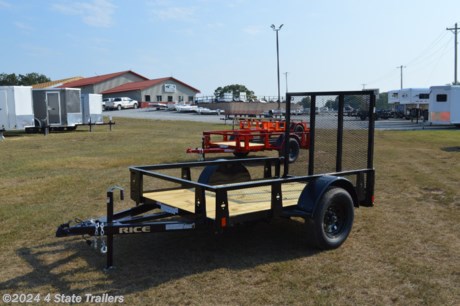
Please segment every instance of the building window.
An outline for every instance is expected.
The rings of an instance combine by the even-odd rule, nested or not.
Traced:
[[[150,95],[145,95],[145,102],[150,102],[151,100],[149,99],[151,99]]]
[[[173,96],[168,96],[168,102],[173,102]]]
[[[419,94],[419,98],[422,99],[429,99],[429,94]]]
[[[194,101],[194,97],[192,96],[188,96],[188,102],[193,102]]]
[[[156,97],[156,101],[158,102],[162,102],[162,96],[161,95],[157,95]]]
[[[178,101],[180,102],[184,102],[184,100],[183,96],[178,96]]]
[[[436,101],[439,102],[447,102],[447,94],[438,94],[436,97]]]

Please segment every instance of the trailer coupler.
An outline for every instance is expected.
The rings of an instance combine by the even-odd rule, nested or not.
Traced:
[[[56,232],[56,237],[81,236],[85,239],[86,243],[107,256],[106,270],[113,268],[113,239],[114,235],[146,234],[160,232],[195,229],[195,220],[177,216],[172,212],[162,211],[146,214],[153,209],[164,208],[160,205],[148,204],[142,204],[120,212],[114,213],[113,191],[120,190],[120,197],[123,201],[123,188],[115,186],[108,189],[107,194],[107,216],[94,219],[89,219],[84,221],[76,219],[74,224],[70,221],[59,226]]]

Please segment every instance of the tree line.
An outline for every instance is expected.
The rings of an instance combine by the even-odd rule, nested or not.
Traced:
[[[12,74],[2,73],[0,75],[0,86],[29,86],[42,83],[50,82],[52,80],[45,75],[34,72],[30,73],[24,74],[20,74],[10,73]]]

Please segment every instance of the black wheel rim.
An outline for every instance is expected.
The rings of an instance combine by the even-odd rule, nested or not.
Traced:
[[[336,237],[342,233],[347,217],[346,211],[342,208],[335,204],[328,207],[324,216],[323,225],[325,234],[330,238]]]

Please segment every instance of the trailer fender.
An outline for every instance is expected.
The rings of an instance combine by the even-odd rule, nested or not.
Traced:
[[[205,167],[198,178],[198,182],[203,184],[216,185],[244,182],[250,181],[251,177],[249,172],[245,166],[239,163],[233,163],[229,164],[225,164],[211,165]]]
[[[333,186],[343,188],[349,193],[353,200],[354,206],[357,207],[358,205],[358,199],[357,194],[353,185],[349,180],[343,177],[329,176],[323,176],[307,184],[301,193],[297,204],[300,209],[312,215],[314,215],[319,202],[322,197],[329,187]]]

